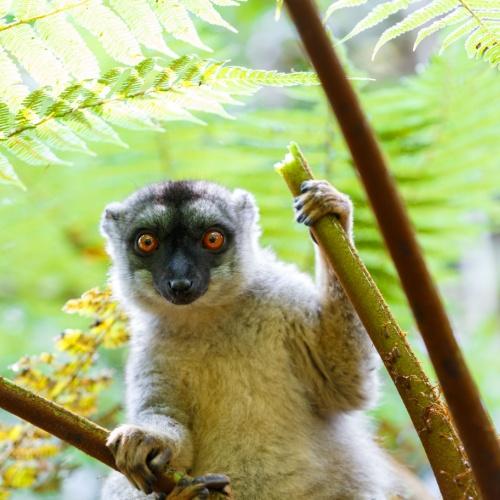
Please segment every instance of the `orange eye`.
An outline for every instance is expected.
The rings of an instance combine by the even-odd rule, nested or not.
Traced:
[[[225,239],[222,232],[212,229],[206,232],[203,237],[202,242],[203,246],[207,249],[212,250],[219,250],[223,246]]]
[[[149,254],[153,252],[157,249],[159,244],[158,240],[154,234],[148,233],[142,233],[137,239],[136,244],[139,251],[145,254]]]

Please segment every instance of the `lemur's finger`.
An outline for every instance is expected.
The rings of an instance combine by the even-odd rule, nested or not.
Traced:
[[[166,448],[153,455],[148,457],[147,461],[150,469],[152,470],[154,474],[159,475],[163,473],[166,469],[172,457],[172,451],[168,448]]]
[[[114,429],[109,435],[106,442],[106,445],[113,455],[115,455],[117,451],[120,444],[122,435],[118,430],[119,429]]]
[[[156,476],[150,468],[148,461],[148,457],[154,453],[158,453],[159,449],[151,449],[151,443],[147,437],[134,449],[130,449],[127,455],[127,458],[129,473],[136,483],[140,485],[142,491],[148,494],[152,492],[152,486],[156,479]]]

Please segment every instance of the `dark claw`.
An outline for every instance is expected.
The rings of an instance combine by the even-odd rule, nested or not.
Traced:
[[[313,224],[313,220],[309,217],[308,217],[302,222],[307,226],[311,226]]]
[[[294,206],[296,210],[300,210],[303,206],[303,202],[301,200],[298,200],[294,201]]]
[[[301,185],[300,189],[301,193],[303,193],[307,192],[310,188],[306,183],[308,181],[304,181]]]
[[[219,474],[220,475],[214,474],[209,475],[196,477],[193,481],[195,483],[202,483],[208,488],[214,490],[221,490],[230,483],[229,479],[227,476]]]
[[[197,496],[200,500],[204,500],[209,498],[210,492],[207,488],[204,488],[198,492]]]
[[[298,223],[302,223],[305,220],[306,216],[305,214],[300,214],[296,219],[296,220]]]

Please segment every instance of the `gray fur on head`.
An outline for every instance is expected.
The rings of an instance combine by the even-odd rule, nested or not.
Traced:
[[[210,265],[207,290],[192,304],[198,306],[219,304],[232,300],[231,295],[242,293],[252,267],[260,233],[258,222],[258,210],[253,196],[240,188],[232,192],[220,185],[203,181],[169,181],[148,186],[134,193],[122,202],[113,202],[105,208],[101,221],[101,231],[107,241],[107,250],[113,260],[111,275],[113,288],[120,299],[130,304],[153,309],[156,313],[161,309],[171,309],[171,305],[158,292],[157,277],[133,251],[133,237],[139,230],[148,229],[155,230],[167,245],[171,236],[179,237],[189,232],[193,226],[199,226],[201,231],[212,226],[224,226],[227,232],[228,248]],[[195,245],[197,241],[191,240],[190,244]],[[202,254],[197,260],[204,260]]]

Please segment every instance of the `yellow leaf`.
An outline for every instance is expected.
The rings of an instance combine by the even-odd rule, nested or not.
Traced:
[[[74,355],[93,352],[96,348],[96,339],[91,335],[80,330],[71,329],[67,329],[59,336],[56,342],[56,347],[61,351]]]
[[[10,497],[10,493],[6,490],[1,487],[3,486],[0,486],[0,500],[8,500]]]
[[[35,467],[27,466],[22,466],[17,464],[13,464],[6,468],[3,473],[3,486],[9,488],[15,489],[22,488],[26,488],[32,485],[35,481],[37,477],[37,470]]]
[[[31,447],[16,447],[12,452],[12,457],[17,460],[22,460],[26,461],[31,460],[36,460],[53,456],[57,454],[60,450],[60,446],[54,443],[42,443],[37,446]]]
[[[112,301],[111,294],[111,290],[108,288],[102,291],[97,288],[93,288],[83,294],[81,298],[68,301],[63,308],[63,311],[70,314],[76,313],[83,316],[101,319],[115,312],[117,307],[116,303]]]
[[[11,427],[5,426],[0,427],[0,441],[17,441],[21,436],[23,432],[23,425],[19,424]]]

